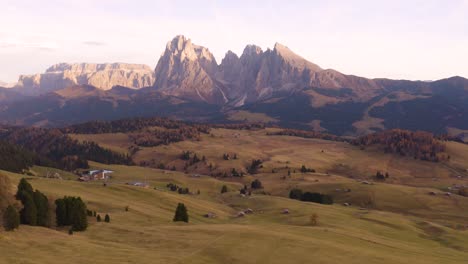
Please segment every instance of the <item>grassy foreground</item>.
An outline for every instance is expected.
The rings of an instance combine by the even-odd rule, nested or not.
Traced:
[[[116,171],[114,179],[106,188],[100,183],[82,183],[74,181],[31,177],[31,184],[51,197],[60,197],[66,195],[79,195],[86,201],[89,209],[97,211],[102,216],[107,213],[111,215],[111,223],[98,223],[92,218],[88,218],[90,225],[87,231],[69,236],[66,231],[25,226],[14,232],[0,232],[1,263],[250,263],[448,263],[465,263],[468,258],[468,231],[457,230],[432,222],[425,217],[374,210],[361,210],[357,207],[346,207],[336,204],[332,206],[301,202],[277,196],[255,195],[249,198],[241,197],[238,193],[239,183],[224,182],[208,177],[195,178],[178,172],[165,172],[148,168],[119,166],[104,166]],[[178,202],[184,202],[189,211],[190,223],[173,223],[172,218]],[[200,195],[182,195],[167,191],[164,187],[169,181],[196,191],[200,189]],[[147,181],[152,188],[144,188],[129,186],[123,183],[134,180]],[[253,209],[254,213],[241,218],[234,217],[237,212],[247,208]],[[319,225],[310,226],[310,215],[318,214]],[[22,176],[5,172],[15,185]],[[227,184],[231,192],[219,194],[222,184]],[[210,219],[202,217],[207,212],[214,212],[218,218]],[[289,208],[290,214],[281,214],[283,208]],[[92,163],[92,167],[105,167],[100,164]],[[386,184],[374,187],[385,189]],[[272,189],[280,194],[283,190]],[[411,191],[403,188],[402,193]],[[129,205],[129,212],[124,210]],[[436,200],[431,205],[436,206]]]

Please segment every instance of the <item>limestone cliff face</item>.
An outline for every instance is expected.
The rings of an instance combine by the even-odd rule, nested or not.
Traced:
[[[110,64],[99,64],[83,63],[77,64],[61,63],[52,66],[47,69],[45,73],[32,75],[21,75],[17,84],[16,88],[20,91],[31,94],[40,94],[65,88],[76,85],[91,85],[103,90],[108,90],[117,85],[123,86],[136,89],[144,87],[151,86],[154,82],[154,74],[150,66],[135,64],[116,63]]]
[[[273,49],[263,51],[260,47],[253,45],[247,45],[240,57],[231,51],[227,52],[219,66],[214,57],[207,48],[195,45],[188,39],[183,36],[177,36],[167,44],[166,49],[159,61],[155,70],[156,81],[154,87],[163,93],[197,101],[238,106],[251,102],[266,99],[279,93],[292,93],[308,88],[339,89],[343,88],[350,89],[354,92],[354,99],[361,98],[368,98],[375,95],[374,91],[382,89],[374,80],[342,74],[333,70],[325,70],[299,56],[283,45],[276,43]]]
[[[165,94],[191,99],[197,101],[204,101],[212,103],[226,103],[227,99],[224,95],[222,90],[217,86],[214,76],[216,74],[218,66],[214,57],[209,50],[203,47],[192,44],[191,40],[181,36],[177,36],[172,41],[168,42],[165,50],[158,62],[155,71],[155,82],[154,87]]]

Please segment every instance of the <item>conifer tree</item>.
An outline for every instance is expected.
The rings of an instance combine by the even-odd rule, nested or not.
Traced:
[[[44,226],[44,227],[48,226],[49,214],[49,205],[47,196],[46,196],[40,192],[41,191],[36,190],[33,195],[34,202],[36,206],[37,212],[37,225],[40,226]]]
[[[66,226],[67,216],[65,200],[63,199],[58,199],[55,201],[56,207],[56,220],[57,226]]]
[[[26,194],[33,194],[33,189],[30,183],[24,178],[22,178],[19,183],[18,185],[16,197],[19,200],[23,201],[22,197]]]
[[[98,214],[96,217],[97,222],[101,222],[101,216]]]
[[[71,224],[74,231],[82,231],[86,230],[87,226],[88,226],[86,214],[86,206],[82,200],[79,197],[75,198],[74,196],[73,203],[73,211],[70,213],[72,220]]]
[[[15,207],[11,205],[9,205],[6,210],[4,214],[3,224],[6,231],[10,231],[15,229],[19,227],[20,219],[19,215]]]
[[[20,219],[22,224],[33,225],[33,226],[37,224],[37,209],[33,198],[31,194],[23,192],[21,195],[22,197],[23,208],[20,212]]]
[[[184,204],[183,203],[179,203],[176,209],[175,215],[173,220],[174,222],[179,221],[188,222],[189,220],[188,213],[186,208]]]
[[[224,193],[228,192],[227,186],[225,185],[223,185],[221,189],[221,193]]]
[[[110,216],[107,214],[106,213],[104,220],[105,222],[109,223],[110,221]]]

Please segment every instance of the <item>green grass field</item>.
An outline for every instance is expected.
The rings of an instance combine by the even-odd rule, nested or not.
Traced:
[[[156,147],[142,148],[132,156],[138,164],[144,161],[154,165],[162,163],[168,168],[176,166],[178,171],[161,170],[149,167],[109,165],[90,162],[91,168],[114,170],[112,177],[105,187],[102,182],[79,183],[73,174],[56,170],[63,180],[44,178],[51,169],[37,166],[30,169],[35,176],[28,176],[32,185],[54,199],[67,195],[81,196],[90,210],[96,210],[102,217],[109,213],[112,223],[99,223],[91,216],[88,230],[70,235],[63,229],[22,226],[15,232],[0,232],[0,263],[281,263],[453,263],[468,263],[468,198],[456,195],[446,196],[447,187],[453,184],[467,184],[468,145],[450,142],[446,144],[451,158],[449,162],[433,163],[383,153],[376,149],[361,150],[346,143],[284,136],[267,136],[266,132],[273,129],[252,131],[221,129],[213,129],[209,135],[203,135],[201,141],[186,141]],[[128,153],[133,144],[127,134],[103,134],[99,135],[72,135],[75,139],[96,141],[103,146],[122,153]],[[212,163],[214,172],[230,171],[233,167],[242,172],[253,159],[261,159],[265,162],[259,174],[238,178],[215,178],[209,176],[208,164]],[[286,198],[292,188],[331,194],[336,204],[328,205],[302,202]],[[207,162],[189,166],[186,173],[181,172],[185,162],[180,159],[181,152],[189,150],[205,157]],[[239,189],[254,179],[260,179],[265,189],[245,198],[239,194]],[[189,224],[172,222],[176,206],[180,201],[188,207],[190,220]],[[362,180],[374,182],[372,176],[378,170],[391,173],[385,182],[363,185]],[[189,188],[192,194],[184,195],[169,191],[166,186],[169,182]],[[23,175],[0,171],[8,176],[15,185]],[[148,183],[148,189],[125,184],[135,181]],[[299,173],[301,165],[316,169],[316,173]],[[249,207],[255,212],[240,218],[235,215]],[[223,153],[237,154],[238,159],[223,160]],[[318,214],[318,225],[312,226],[310,217]],[[229,192],[220,195],[222,185],[228,186]],[[215,213],[217,218],[204,218],[206,213]],[[288,208],[289,214],[281,213]]]
[[[87,231],[69,236],[66,231],[36,227],[22,226],[16,232],[0,232],[1,263],[103,263],[289,263],[294,262],[345,263],[464,263],[468,257],[468,232],[441,225],[427,217],[387,212],[379,210],[360,210],[357,206],[325,205],[301,202],[278,196],[268,195],[254,195],[248,198],[242,197],[238,194],[239,183],[224,182],[208,177],[195,178],[185,174],[138,167],[110,166],[92,163],[93,168],[105,167],[116,171],[114,176],[106,188],[100,182],[82,183],[71,180],[62,180],[31,177],[31,184],[52,198],[68,195],[79,195],[85,200],[89,209],[96,210],[100,215],[111,214],[111,223],[97,223],[93,218],[89,218],[90,226]],[[173,223],[172,218],[178,202],[184,202],[189,211],[190,223]],[[200,190],[200,195],[181,195],[163,188],[169,181],[194,190]],[[374,185],[384,195],[375,199],[383,202],[388,192],[393,192],[390,185]],[[145,188],[129,186],[123,183],[134,180],[147,181],[152,188]],[[241,218],[234,217],[237,212],[247,208],[253,209],[254,213]],[[319,225],[310,226],[310,215],[318,214]],[[22,176],[5,172],[15,185]],[[224,183],[232,191],[221,195],[219,191]],[[402,196],[395,204],[412,207],[411,203],[406,203]],[[211,220],[202,216],[210,211],[218,217]],[[398,190],[411,193],[410,186]],[[284,208],[289,209],[290,214],[281,214]],[[126,206],[130,208],[128,212],[124,210]],[[270,184],[265,180],[266,187]],[[278,190],[279,194],[285,190]]]

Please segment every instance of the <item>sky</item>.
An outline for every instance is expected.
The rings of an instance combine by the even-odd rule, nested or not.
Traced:
[[[296,53],[324,68],[332,68],[341,72],[371,78],[379,77],[416,80],[434,80],[457,75],[468,77],[468,0],[327,0],[250,1],[245,0],[227,1],[205,0],[189,1],[169,0],[0,0],[0,81],[15,82],[20,74],[31,74],[43,72],[51,65],[62,62],[92,62],[96,63],[117,62],[140,63],[155,67],[168,41],[180,33],[191,39],[193,43],[209,48],[219,63],[227,51],[231,50],[240,55],[247,44],[255,44],[265,49],[273,47],[276,42],[287,46]]]

